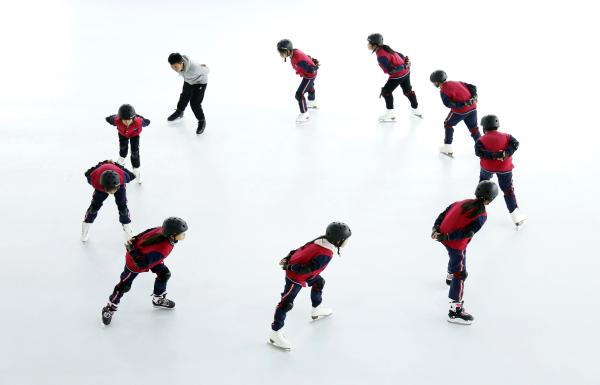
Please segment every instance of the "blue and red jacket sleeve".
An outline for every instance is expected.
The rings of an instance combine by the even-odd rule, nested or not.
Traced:
[[[478,157],[486,159],[494,159],[498,158],[498,154],[495,152],[490,151],[486,150],[482,142],[478,139],[476,143],[475,144],[475,153]]]
[[[303,69],[306,73],[313,74],[315,71],[315,67],[310,65],[308,62],[304,61],[299,61],[297,64],[299,67]]]
[[[105,118],[106,122],[114,126],[116,126],[115,121],[116,115],[113,115],[109,116]]]
[[[511,156],[518,149],[519,145],[519,143],[516,138],[515,138],[511,135],[509,139],[509,142],[505,152],[508,156]]]
[[[140,115],[137,115],[138,117],[142,119],[142,127],[146,127],[147,126],[151,123],[149,119],[147,119]]]
[[[153,264],[165,259],[165,256],[158,252],[151,252],[147,254],[134,253],[136,254],[131,254],[134,259],[136,265],[141,268],[144,269]]]
[[[449,108],[456,108],[457,106],[457,104],[450,99],[450,97],[442,92],[440,92],[441,98],[444,105]]]
[[[308,274],[312,272],[320,269],[326,266],[330,261],[332,257],[327,255],[319,255],[314,258],[307,264],[292,264],[288,266],[288,270],[298,274]]]
[[[384,56],[378,56],[377,60],[384,73],[388,74],[391,68],[391,62]]]
[[[459,230],[454,231],[448,234],[449,240],[453,241],[468,238],[473,238],[474,234],[478,232],[487,220],[487,215],[482,215],[470,224],[464,228]]]
[[[437,230],[439,229],[441,224],[450,208],[451,208],[453,204],[451,204],[441,213],[438,216],[434,223],[434,224],[433,228]]]

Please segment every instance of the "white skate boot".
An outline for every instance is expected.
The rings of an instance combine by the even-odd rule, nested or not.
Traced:
[[[463,302],[451,301],[450,305],[450,309],[448,315],[448,322],[453,323],[466,325],[470,325],[474,319],[474,317],[468,313],[465,312],[463,306]]]
[[[330,316],[333,314],[333,310],[329,308],[326,308],[321,305],[312,308],[312,310],[311,314],[312,320],[318,320],[322,318]]]
[[[510,214],[512,219],[515,226],[515,230],[518,231],[522,229],[525,226],[527,218],[526,215],[521,212],[519,208],[517,208],[511,213]]]
[[[419,118],[423,118],[423,116],[421,112],[416,108],[412,108],[411,110],[412,115]]]
[[[126,161],[127,160],[123,157],[119,157],[116,162],[118,164],[121,166],[124,166]]]
[[[307,107],[309,108],[316,109],[318,108],[315,100],[308,100],[307,103]]]
[[[89,232],[91,225],[91,223],[89,223],[83,222],[82,225],[81,238],[80,238],[82,242],[86,242],[88,240],[89,236]]]
[[[308,122],[310,118],[310,113],[309,115],[308,111],[300,114],[299,114],[296,120],[297,123],[301,123]]]
[[[290,343],[283,334],[281,329],[277,331],[272,330],[270,335],[269,338],[269,343],[276,347],[277,347],[284,350],[289,350],[291,349],[291,345]]]
[[[453,149],[451,144],[445,144],[439,148],[440,153],[449,157],[453,158]]]
[[[133,168],[133,172],[136,178],[138,184],[142,184],[142,181],[140,168]]]
[[[122,227],[123,227],[124,237],[126,242],[128,241],[134,236],[133,231],[131,224],[123,224]]]
[[[380,122],[395,122],[396,120],[395,114],[393,109],[388,109],[385,114],[380,116],[379,119]]]

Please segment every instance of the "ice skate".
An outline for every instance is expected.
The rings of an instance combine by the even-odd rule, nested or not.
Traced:
[[[199,135],[203,133],[205,129],[206,125],[206,121],[204,120],[199,120],[198,122],[197,131],[196,129],[196,134]]]
[[[134,236],[133,231],[131,224],[123,224],[122,226],[124,234],[124,237],[126,242],[128,241]]]
[[[448,315],[448,322],[453,323],[466,325],[470,325],[474,319],[473,316],[465,312],[463,308],[463,302],[453,301],[450,304],[450,309]]]
[[[169,309],[173,309],[175,306],[175,302],[171,300],[166,298],[166,293],[164,293],[160,295],[153,295],[152,302],[154,307],[159,308]]]
[[[331,316],[333,313],[332,309],[323,307],[324,306],[320,305],[312,308],[311,317],[313,321],[315,321],[325,317]]]
[[[269,338],[269,343],[274,346],[281,349],[285,350],[289,350],[291,349],[291,345],[290,343],[283,334],[281,329],[277,331],[272,330],[270,335]]]
[[[422,119],[423,117],[422,113],[417,109],[419,108],[412,108],[411,111],[412,116],[414,116]]]
[[[453,153],[453,149],[451,144],[445,144],[442,146],[440,146],[439,150],[441,154],[445,155],[451,158],[454,158]]]
[[[133,172],[136,178],[138,184],[142,184],[142,181],[140,168],[133,168]]]
[[[167,120],[170,122],[174,121],[178,119],[183,118],[184,114],[183,111],[178,110],[174,110],[176,111],[168,117]]]
[[[453,278],[453,274],[449,272],[448,271],[446,278],[445,283],[446,281],[446,285],[450,286],[451,284],[451,282]]]
[[[395,114],[393,109],[388,109],[384,115],[382,115],[378,118],[379,122],[395,122],[396,120]]]
[[[126,159],[123,157],[119,157],[116,162],[119,165],[123,167],[125,165]]]
[[[89,232],[91,225],[91,223],[89,223],[83,222],[82,225],[81,238],[80,238],[82,242],[86,242],[88,240],[89,236]]]
[[[102,322],[104,325],[108,325],[111,323],[113,314],[117,311],[117,305],[115,305],[109,302],[106,306],[102,308],[102,313],[101,311],[102,318]]]
[[[510,214],[512,219],[515,226],[515,230],[518,231],[520,230],[525,226],[527,219],[526,215],[521,212],[519,208],[517,208],[511,213]]]
[[[296,120],[297,123],[301,123],[308,122],[310,118],[308,111],[300,114],[299,114]]]
[[[316,109],[318,108],[315,100],[308,100],[307,103],[307,108]]]

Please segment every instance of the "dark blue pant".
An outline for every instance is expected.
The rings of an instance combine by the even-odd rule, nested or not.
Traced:
[[[453,140],[454,127],[463,120],[469,130],[474,141],[476,142],[481,136],[478,128],[477,115],[477,110],[475,109],[464,114],[460,114],[452,112],[451,111],[444,122],[445,134],[444,144],[451,144]]]
[[[408,99],[410,103],[412,108],[418,108],[418,103],[415,92],[412,89],[410,81],[410,72],[404,76],[400,78],[389,78],[385,84],[381,91],[381,96],[383,96],[386,104],[386,109],[394,109],[394,104],[393,91],[400,85],[402,89],[404,94]]]
[[[455,301],[462,301],[464,286],[464,281],[467,277],[466,264],[466,250],[458,250],[446,247],[449,255],[448,272],[452,274],[453,276],[450,286],[449,293],[449,298]]]
[[[119,213],[119,219],[120,223],[125,224],[131,223],[128,207],[127,206],[126,189],[125,185],[121,185],[114,195]],[[86,213],[85,216],[84,222],[89,223],[93,223],[97,216],[98,212],[107,198],[109,194],[98,190],[95,190],[93,195],[91,204]]]
[[[205,121],[205,116],[202,107],[203,100],[207,86],[207,84],[194,84],[194,85],[184,82],[182,90],[177,106],[177,110],[181,111],[185,110],[189,103],[193,112],[195,116],[198,121]]]
[[[140,273],[131,272],[126,266],[121,274],[119,283],[115,287],[113,292],[109,297],[109,301],[118,306],[123,295],[130,290],[133,281]],[[166,292],[167,281],[170,279],[171,275],[170,270],[162,263],[150,269],[156,275],[153,294],[158,296]]]
[[[135,136],[130,138],[128,138],[118,133],[119,139],[119,147],[120,145],[119,155],[123,158],[127,158],[129,143],[131,143],[131,163],[134,168],[139,168],[140,166],[139,144],[140,138],[139,136]]]
[[[497,175],[500,188],[504,194],[504,199],[509,212],[511,213],[518,207],[514,190],[512,176],[512,170],[507,172],[496,172],[495,174]],[[482,168],[480,172],[480,177],[479,181],[489,180],[493,177],[494,173],[486,170]]]
[[[277,331],[283,327],[287,312],[293,308],[293,301],[302,288],[302,286],[286,278],[284,290],[281,294],[281,299],[276,308],[273,322],[271,326],[273,330]],[[306,282],[309,287],[311,287],[311,298],[312,306],[316,307],[320,305],[322,301],[322,291],[326,281],[319,275],[314,278]]]
[[[306,93],[308,93],[308,100],[315,100],[315,95],[314,82],[316,78],[310,79],[303,78],[295,94],[295,97],[299,104],[300,110],[303,113],[307,111],[307,107],[306,102],[304,95]]]

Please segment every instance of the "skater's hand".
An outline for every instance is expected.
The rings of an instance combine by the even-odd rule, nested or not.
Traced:
[[[433,228],[435,229],[432,230],[431,237],[433,240],[437,240],[437,236],[440,234],[437,229]]]
[[[290,257],[285,257],[280,260],[279,264],[283,271],[284,270],[288,270]]]
[[[496,154],[498,156],[495,159],[500,161],[504,161],[506,157],[506,153],[505,151],[501,151]]]
[[[406,68],[410,68],[411,64],[410,60],[408,56],[405,56],[404,58],[405,64],[404,64]]]
[[[436,235],[435,240],[439,242],[448,241],[449,239],[449,238],[448,234],[440,233],[436,233]]]

